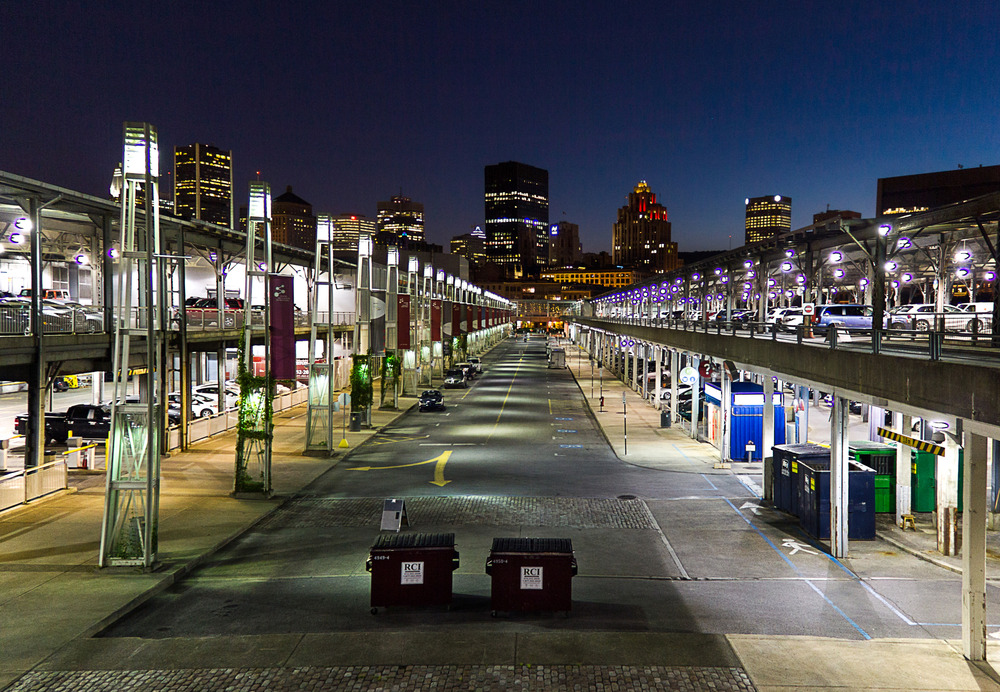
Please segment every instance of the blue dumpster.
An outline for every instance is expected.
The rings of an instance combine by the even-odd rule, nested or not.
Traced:
[[[804,461],[819,459],[829,461],[830,450],[815,444],[791,444],[773,446],[773,479],[774,507],[778,509],[798,516],[799,498],[799,476],[800,464]]]
[[[801,527],[810,535],[818,539],[829,539],[831,507],[830,498],[830,460],[812,459],[799,464],[799,514]],[[875,470],[849,459],[848,469],[848,538],[852,540],[871,540],[875,538]]]

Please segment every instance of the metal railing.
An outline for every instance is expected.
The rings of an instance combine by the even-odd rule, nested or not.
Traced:
[[[912,321],[907,325],[901,320],[889,322],[892,327],[875,330],[836,326],[800,325],[786,326],[773,323],[682,319],[669,317],[637,317],[595,318],[612,324],[655,327],[699,333],[722,335],[740,338],[767,339],[814,347],[916,357],[938,360],[978,362],[987,361],[991,366],[1000,363],[1000,334],[981,333],[977,330],[940,330],[941,320],[936,321],[934,328],[926,329]]]
[[[65,458],[42,465],[8,472],[0,477],[0,511],[23,504],[68,487],[68,472],[66,460]]]
[[[40,318],[44,334],[70,334],[103,333],[113,324],[113,320],[105,319],[105,309],[100,307],[88,307],[69,310],[57,314],[46,308]],[[221,312],[208,308],[187,308],[183,314],[189,331],[240,329],[244,322],[244,312],[240,310],[226,310]],[[0,335],[28,335],[32,334],[30,309],[23,306],[0,303]],[[316,317],[320,324],[354,325],[356,314],[352,311],[338,311],[331,313],[321,313]],[[310,327],[310,316],[307,312],[295,312],[294,323],[296,327]],[[182,313],[176,309],[170,311],[169,330],[176,330],[180,328]],[[264,321],[263,309],[251,311],[251,324],[262,325]],[[144,326],[137,308],[131,316],[130,325],[133,329]]]

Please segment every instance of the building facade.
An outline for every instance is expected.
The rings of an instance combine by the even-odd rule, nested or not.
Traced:
[[[750,244],[773,238],[791,230],[791,198],[780,195],[772,195],[745,199],[745,244]]]
[[[280,243],[313,251],[315,250],[317,222],[312,210],[312,205],[293,193],[291,186],[287,186],[285,193],[273,199],[271,210],[271,232],[273,242]]]
[[[918,212],[966,200],[1000,190],[1000,165],[970,168],[877,179],[876,216],[892,216]]]
[[[403,196],[392,196],[390,200],[377,203],[377,216],[376,220],[378,235],[383,239],[385,244],[400,244],[421,243],[425,240],[424,227],[424,205]],[[394,238],[396,243],[388,242]]]
[[[174,147],[174,168],[173,213],[180,217],[204,221],[233,228],[233,179],[232,152],[219,149],[210,145],[196,143],[191,145]]]
[[[622,288],[638,282],[648,277],[648,273],[618,268],[608,269],[553,269],[541,271],[540,278],[561,283],[597,285],[610,288]]]
[[[376,222],[359,214],[340,214],[332,217],[332,229],[331,246],[334,251],[357,252],[359,238],[362,233],[372,236],[376,235],[377,227]]]
[[[483,263],[486,259],[486,235],[478,225],[472,232],[465,234],[453,237],[450,242],[450,250],[451,254],[459,255],[464,257],[469,261],[470,265],[478,265]]]
[[[677,244],[671,241],[671,228],[666,207],[656,201],[656,196],[645,181],[640,181],[628,196],[628,203],[618,210],[617,221],[614,225],[612,247],[614,264],[657,273],[671,271],[678,268]]]
[[[488,259],[502,267],[508,276],[521,276],[532,273],[540,265],[546,264],[548,259],[549,204],[548,199],[548,171],[518,162],[510,161],[484,167],[485,193],[485,228]]]
[[[579,225],[564,221],[550,225],[549,236],[549,246],[548,265],[552,267],[562,267],[574,265],[580,261],[582,254],[582,250],[579,239]]]

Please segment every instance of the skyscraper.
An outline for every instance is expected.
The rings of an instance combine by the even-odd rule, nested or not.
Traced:
[[[271,224],[272,240],[277,243],[281,243],[313,251],[315,250],[317,221],[312,211],[312,205],[293,193],[291,186],[287,186],[285,193],[273,199],[271,211]]]
[[[1000,190],[1000,165],[984,166],[877,179],[876,216],[892,216],[922,211],[963,201]]]
[[[548,254],[548,171],[518,162],[510,161],[485,167],[485,229],[487,240],[487,252],[489,260],[500,265],[508,275],[521,275],[533,272],[538,265],[547,263]]]
[[[375,221],[368,219],[363,215],[355,214],[341,214],[332,217],[333,236],[331,240],[334,251],[341,251],[358,252],[358,241],[361,234],[375,236],[377,229]]]
[[[745,231],[745,244],[749,244],[762,241],[790,231],[791,227],[791,198],[779,195],[746,198]]]
[[[232,195],[233,185],[232,153],[210,145],[196,144],[174,148],[174,214],[181,217],[200,220],[232,228],[233,216]]]
[[[377,228],[381,243],[397,245],[413,242],[421,243],[424,239],[424,205],[403,196],[393,196],[390,200],[377,203]]]
[[[671,224],[668,220],[667,209],[656,201],[656,196],[645,181],[640,181],[628,196],[628,203],[619,209],[613,232],[613,262],[627,268],[643,269],[655,272],[667,272],[678,268],[677,244],[671,241]]]
[[[579,225],[564,221],[555,224],[551,224],[549,232],[549,248],[548,265],[554,267],[566,267],[579,262],[582,253],[579,238]]]

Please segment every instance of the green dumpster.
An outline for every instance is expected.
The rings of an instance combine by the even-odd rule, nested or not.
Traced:
[[[875,496],[875,513],[895,513],[896,448],[891,445],[869,441],[859,440],[849,442],[849,453],[855,461],[874,470],[876,474],[874,478]]]
[[[933,512],[936,508],[936,463],[937,455],[927,452],[913,450],[911,458],[912,462],[911,493],[911,508],[913,512]],[[957,508],[959,512],[963,510],[964,450],[959,451],[958,488]]]

